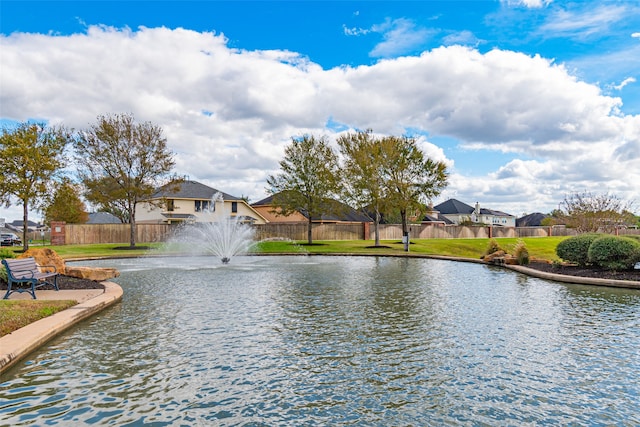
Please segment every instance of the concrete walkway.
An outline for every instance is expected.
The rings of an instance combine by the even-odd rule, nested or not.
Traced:
[[[81,321],[118,302],[122,299],[123,291],[119,285],[111,282],[103,282],[105,289],[71,290],[37,290],[36,295],[39,300],[76,300],[79,304],[50,316],[30,324],[10,334],[0,337],[0,373],[5,371],[49,340]],[[31,295],[25,293],[19,294],[15,293],[10,296],[9,300],[31,299]]]

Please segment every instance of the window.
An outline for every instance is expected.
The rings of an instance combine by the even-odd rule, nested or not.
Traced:
[[[166,201],[167,207],[167,211],[171,212],[174,211],[174,201],[173,199],[169,199]]]
[[[238,209],[237,202],[232,202],[232,204],[231,209],[232,213],[237,213]]]
[[[210,201],[206,201],[196,200],[195,203],[195,212],[204,212],[209,210],[210,208]]]

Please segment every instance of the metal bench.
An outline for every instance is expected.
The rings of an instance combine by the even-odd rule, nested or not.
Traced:
[[[38,266],[33,257],[18,259],[3,259],[2,264],[6,267],[8,287],[3,299],[7,299],[11,293],[18,292],[18,293],[27,292],[31,294],[34,300],[36,299],[35,290],[40,287],[47,285],[51,285],[58,291],[57,279],[58,275],[57,270],[55,266]],[[17,287],[11,289],[15,285],[21,284],[27,284],[31,286],[27,288]],[[42,272],[39,268],[53,268],[53,272]]]

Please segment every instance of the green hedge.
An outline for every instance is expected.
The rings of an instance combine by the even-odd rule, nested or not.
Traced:
[[[596,266],[611,270],[622,270],[633,269],[636,263],[640,261],[640,242],[634,239],[618,236],[602,236],[593,241],[588,251],[589,261]]]
[[[559,243],[556,248],[556,253],[558,257],[568,262],[575,263],[581,266],[586,266],[589,262],[589,257],[588,253],[590,245],[598,238],[602,235],[596,234],[583,234],[574,236],[564,240]]]

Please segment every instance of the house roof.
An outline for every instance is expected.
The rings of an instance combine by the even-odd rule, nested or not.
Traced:
[[[441,222],[448,225],[452,225],[455,224],[454,222],[439,213],[435,215],[428,214],[423,217],[422,222],[427,222],[425,223],[434,222]]]
[[[450,199],[434,207],[434,209],[438,211],[442,214],[469,214],[473,213],[474,209],[473,207],[462,202],[456,199]]]
[[[23,227],[24,221],[22,220],[15,220],[10,223],[6,223],[16,227]],[[37,223],[30,220],[27,221],[27,226],[30,227],[41,227],[42,225]]]
[[[195,181],[188,180],[181,182],[178,186],[166,185],[161,188],[153,194],[152,198],[156,199],[157,198],[167,197],[184,199],[211,200],[215,194],[219,193],[225,201],[242,200],[242,198],[233,196],[229,194]]]
[[[549,216],[540,212],[536,212],[528,215],[526,215],[520,218],[516,219],[516,226],[518,227],[537,226],[541,226],[541,221]]]
[[[121,220],[112,214],[105,212],[96,212],[87,214],[89,218],[86,224],[120,224]]]
[[[251,206],[255,207],[256,206],[261,206],[266,205],[268,206],[272,204],[273,202],[274,195],[271,195],[257,202],[251,204]]]
[[[482,208],[480,210],[480,214],[483,215],[501,216],[505,216],[512,217],[513,215],[500,211]]]
[[[444,215],[451,215],[460,214],[469,215],[474,212],[475,208],[460,201],[456,199],[450,199],[434,207],[433,209],[438,211]],[[512,217],[513,215],[500,211],[484,208],[480,208],[480,214],[482,215],[503,216]]]

